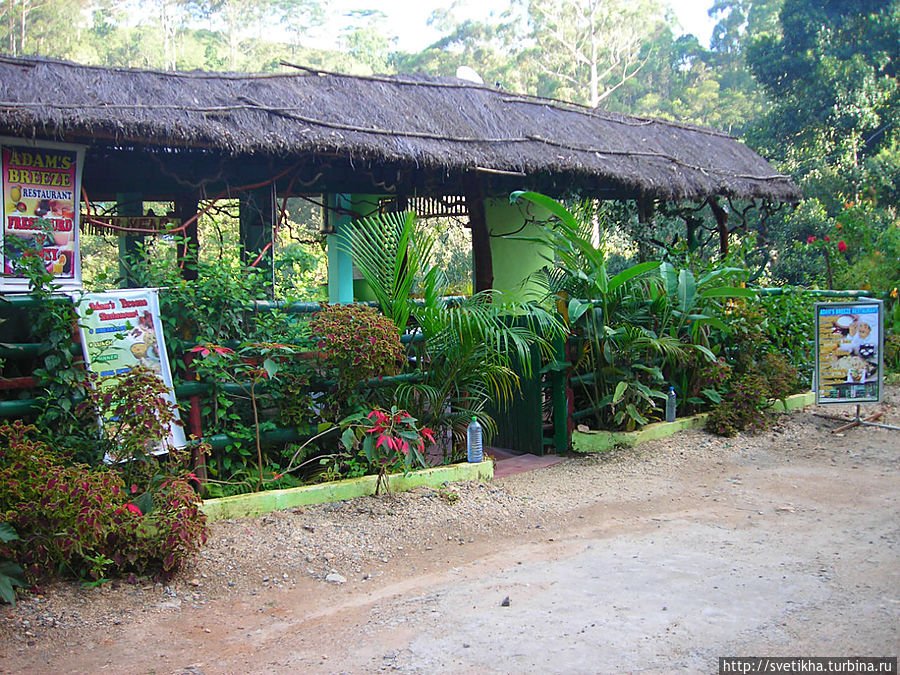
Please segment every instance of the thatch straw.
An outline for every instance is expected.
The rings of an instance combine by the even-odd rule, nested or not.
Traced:
[[[746,146],[722,133],[682,124],[617,115],[556,101],[516,95],[452,78],[440,79],[420,76],[362,77],[294,69],[287,73],[260,75],[197,72],[181,73],[87,66],[47,58],[0,58],[0,135],[70,140],[96,146],[202,148],[233,156],[348,156],[383,165],[415,165],[422,171],[463,172],[478,170],[495,175],[551,175],[556,184],[619,186],[623,191],[666,199],[703,198],[714,194],[795,202],[801,196],[793,183]]]

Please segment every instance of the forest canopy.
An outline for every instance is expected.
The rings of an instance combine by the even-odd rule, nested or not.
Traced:
[[[709,46],[681,30],[673,13],[662,0],[511,0],[504,11],[479,20],[458,17],[455,5],[432,13],[430,25],[440,37],[418,52],[403,52],[387,16],[376,8],[356,10],[340,15],[322,0],[6,0],[0,4],[0,50],[9,55],[39,54],[92,64],[173,70],[278,71],[288,62],[316,69],[359,74],[421,73],[452,77],[460,66],[473,67],[486,83],[509,91],[562,99],[639,116],[654,116],[713,127],[737,136],[798,182],[806,197],[797,208],[772,213],[727,206],[757,238],[755,256],[762,255],[772,282],[894,286],[900,279],[900,238],[897,209],[900,198],[900,0],[709,0],[708,13],[715,23]],[[659,227],[649,236],[632,227],[640,258],[682,245],[694,250],[700,244],[667,228],[662,208]],[[829,258],[822,241],[843,241],[841,256]]]

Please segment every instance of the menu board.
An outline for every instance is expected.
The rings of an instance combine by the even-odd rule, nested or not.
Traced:
[[[22,139],[0,139],[0,212],[2,216],[0,242],[2,246],[3,272],[0,278],[0,290],[29,290],[29,282],[24,272],[24,258],[36,256],[53,276],[55,286],[65,289],[78,289],[81,285],[79,238],[79,200],[84,151],[80,146],[48,142],[30,143]]]
[[[815,303],[816,404],[875,402],[881,401],[883,369],[883,306],[880,300],[864,300],[859,302],[837,303]]]
[[[98,385],[101,389],[115,381],[116,377],[128,372],[138,364],[152,370],[166,385],[169,391],[167,398],[177,418],[178,413],[159,311],[158,290],[143,288],[84,294],[79,300],[78,311],[84,356],[90,370],[99,376]],[[173,423],[167,445],[182,448],[186,443],[183,428]],[[100,423],[115,423],[109,420]],[[166,452],[165,446],[159,452]]]

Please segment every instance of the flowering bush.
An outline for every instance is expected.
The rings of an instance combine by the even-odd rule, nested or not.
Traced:
[[[353,391],[370,379],[384,375],[392,375],[398,372],[404,354],[396,326],[391,320],[370,307],[355,305],[326,305],[312,320],[311,329],[318,348],[323,352],[325,365],[337,373],[338,395],[342,402],[352,402]]]
[[[38,580],[60,571],[80,577],[98,579],[110,574],[151,573],[168,576],[174,573],[183,561],[206,540],[205,517],[199,509],[199,499],[184,476],[159,476],[155,485],[127,487],[120,473],[111,468],[91,469],[83,465],[65,465],[65,458],[54,452],[45,444],[32,438],[36,428],[18,422],[0,425],[0,522],[12,524],[21,538],[1,545],[0,557],[8,557],[20,563],[29,579]]]
[[[409,472],[415,465],[423,468],[427,465],[424,456],[427,441],[433,445],[434,439],[433,431],[426,427],[418,428],[416,419],[407,412],[393,406],[389,412],[376,408],[366,414],[360,413],[351,416],[342,421],[345,428],[340,441],[348,452],[355,452],[364,459],[370,470],[366,473],[374,473],[380,476],[375,491],[377,495],[381,486],[387,487],[386,474],[400,471]]]

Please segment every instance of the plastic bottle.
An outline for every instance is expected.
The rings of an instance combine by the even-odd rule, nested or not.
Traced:
[[[467,460],[471,463],[480,463],[483,459],[482,436],[482,427],[478,422],[476,417],[473,416],[471,421],[467,428]]]
[[[676,411],[677,399],[674,387],[670,386],[666,401],[666,422],[674,422],[676,418]]]

